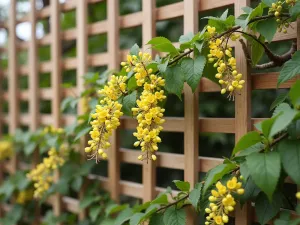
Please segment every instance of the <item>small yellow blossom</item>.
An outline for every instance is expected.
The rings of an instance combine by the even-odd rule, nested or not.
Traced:
[[[16,202],[19,204],[23,205],[27,202],[32,200],[34,195],[34,190],[32,189],[27,189],[29,190],[24,190],[19,192],[16,198]]]
[[[0,161],[10,158],[13,154],[14,153],[13,148],[12,142],[8,141],[3,141],[5,140],[1,141],[0,142]]]
[[[240,34],[234,34],[234,33],[229,36],[225,36],[218,38],[212,36],[209,42],[209,47],[210,51],[208,55],[208,62],[213,63],[215,68],[217,68],[217,73],[215,76],[219,81],[222,87],[221,90],[221,94],[229,93],[228,97],[234,99],[234,95],[236,90],[242,89],[245,82],[244,80],[241,80],[242,74],[238,73],[236,69],[236,59],[232,55],[232,48],[227,45],[229,38],[234,41],[240,38]],[[207,29],[209,34],[211,34],[213,28],[208,26]]]
[[[232,177],[229,181],[228,179],[226,186],[221,183],[220,181],[216,183],[216,190],[211,190],[211,195],[208,200],[210,201],[209,208],[206,208],[205,211],[208,215],[206,219],[205,225],[223,225],[229,222],[229,218],[228,216],[229,212],[233,211],[236,204],[236,202],[233,196],[232,197],[232,193],[236,193],[240,195],[244,193],[244,189],[242,187],[241,189],[241,184],[236,177]]]
[[[34,183],[34,197],[37,198],[41,198],[43,195],[50,187],[53,182],[53,171],[64,165],[66,158],[68,157],[69,151],[66,145],[62,145],[58,152],[55,148],[51,148],[48,152],[48,157],[44,158],[42,163],[38,164],[34,169],[27,174],[28,179],[32,180]]]
[[[97,163],[101,158],[106,160],[108,156],[105,150],[110,147],[109,138],[114,130],[120,125],[119,119],[123,114],[121,111],[122,105],[117,101],[121,95],[125,94],[126,90],[126,84],[127,76],[121,76],[117,77],[113,75],[108,83],[103,89],[99,91],[99,94],[104,96],[104,99],[101,100],[99,105],[96,105],[95,113],[91,115],[93,120],[91,121],[92,129],[90,132],[91,140],[87,141],[89,146],[85,148],[85,151],[88,155],[89,159],[95,158]]]
[[[300,192],[297,192],[296,194],[296,198],[299,199],[300,199]]]

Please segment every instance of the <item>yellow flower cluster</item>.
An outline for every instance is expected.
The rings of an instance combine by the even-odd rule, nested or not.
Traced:
[[[11,142],[9,141],[0,141],[0,161],[3,160],[10,158],[13,154],[13,146]]]
[[[62,134],[64,133],[64,129],[62,128],[56,128],[53,126],[48,126],[44,128],[43,133],[44,134],[50,134],[48,133],[53,134]]]
[[[152,60],[151,54],[139,52],[138,56],[132,55],[127,55],[127,62],[122,62],[121,65],[125,68],[127,72],[134,71],[138,86],[143,86],[143,91],[140,97],[137,101],[137,107],[132,108],[133,115],[137,117],[138,122],[137,131],[133,135],[139,140],[134,143],[135,147],[141,146],[142,154],[137,158],[140,160],[157,160],[155,153],[158,149],[157,144],[161,142],[161,138],[159,136],[160,131],[163,129],[162,124],[164,123],[163,114],[165,110],[159,106],[159,102],[163,101],[166,97],[162,89],[165,84],[165,80],[161,77],[154,74],[152,69],[147,69],[147,67]]]
[[[123,114],[121,111],[122,105],[117,101],[120,96],[126,92],[126,84],[127,76],[112,76],[110,81],[108,83],[103,89],[99,91],[99,94],[103,95],[104,97],[96,107],[95,113],[91,114],[93,119],[91,122],[92,127],[92,131],[90,131],[91,140],[88,141],[89,146],[85,148],[85,152],[89,154],[89,159],[95,158],[97,163],[101,158],[106,159],[108,154],[104,151],[110,147],[109,138],[114,130],[120,125],[119,119]]]
[[[216,67],[218,72],[215,76],[219,81],[222,86],[221,93],[224,94],[229,91],[229,99],[234,98],[234,94],[236,90],[242,89],[245,82],[242,78],[242,74],[237,72],[236,67],[236,59],[232,55],[232,48],[227,45],[228,40],[229,38],[234,41],[238,39],[240,35],[232,34],[228,37],[222,36],[224,37],[216,38],[214,37],[216,28],[214,27],[207,26],[207,32],[211,35],[211,39],[209,43],[210,52],[208,55],[208,60],[210,63],[214,63],[214,67]]]
[[[48,152],[48,157],[44,158],[42,163],[38,164],[35,169],[34,169],[27,174],[28,179],[32,180],[34,183],[34,197],[37,198],[41,198],[46,191],[50,188],[50,186],[53,182],[53,171],[57,169],[63,165],[69,153],[69,151],[66,145],[62,145],[58,152],[55,148],[51,148]]]
[[[283,19],[279,16],[281,16],[284,5],[285,3],[288,7],[292,7],[296,4],[297,0],[282,0],[284,1],[280,1],[273,3],[272,2],[272,7],[269,8],[269,14],[275,15],[276,19],[276,21],[278,24],[278,31],[280,32],[287,33],[287,28],[290,27],[290,23],[285,20],[281,20]]]
[[[242,183],[237,181],[239,180],[235,177],[232,177],[227,183],[225,187],[219,180],[216,185],[217,190],[212,190],[211,193],[212,194],[209,198],[210,204],[209,203],[209,208],[205,208],[205,212],[209,214],[207,215],[205,225],[223,225],[226,223],[228,223],[229,219],[228,214],[233,211],[236,204],[236,202],[233,196],[232,197],[232,193],[236,193],[240,195],[244,194],[244,190],[242,187]]]
[[[33,199],[34,191],[33,189],[27,189],[29,190],[24,190],[19,192],[16,198],[16,202],[19,204],[23,205],[27,202],[32,200]]]

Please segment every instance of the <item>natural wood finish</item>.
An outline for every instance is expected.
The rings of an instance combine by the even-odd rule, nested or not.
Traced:
[[[59,0],[52,0],[50,4],[51,10],[50,8],[51,14],[50,20],[51,26],[51,59],[52,65],[51,84],[53,93],[53,97],[51,106],[51,110],[53,119],[53,126],[57,128],[60,126],[61,115],[60,114],[60,102],[61,94],[60,96],[61,74],[60,61],[61,57],[61,53],[60,26],[60,5]],[[55,216],[59,216],[62,212],[61,198],[60,194],[56,193],[53,199],[52,204]],[[54,178],[55,181],[58,181],[59,177],[58,171],[55,171]]]
[[[9,40],[8,65],[8,69],[10,76],[8,77],[9,105],[9,133],[14,134],[19,124],[19,102],[17,97],[18,87],[17,61],[16,38],[17,40],[16,33],[16,1],[12,0],[10,3],[9,20]],[[12,173],[16,173],[18,161],[15,154],[10,161],[13,169]]]
[[[117,69],[120,67],[119,62],[119,23],[118,19],[119,15],[119,0],[108,0],[107,2],[109,6],[108,9],[108,54],[109,52],[108,59],[108,69]],[[110,189],[112,199],[118,202],[119,198],[120,188],[119,189],[120,171],[120,159],[118,151],[119,147],[119,137],[118,130],[113,132],[111,140],[111,146],[109,150],[109,158],[108,169]]]
[[[243,79],[246,81],[242,90],[241,90],[239,95],[236,95],[235,104],[235,141],[238,142],[241,137],[251,130],[251,76],[249,67],[241,45],[240,44],[235,46],[235,55],[237,62],[237,68],[239,72],[243,74]],[[250,204],[245,204],[243,208],[239,206],[236,207],[235,216],[235,224],[242,225],[248,225],[252,224],[250,212],[251,208]],[[237,17],[244,12],[242,12],[242,7],[250,6],[250,0],[235,0],[235,16]]]
[[[77,93],[83,92],[85,88],[84,83],[83,75],[87,72],[87,61],[88,51],[87,46],[88,48],[87,41],[87,16],[88,18],[87,11],[87,2],[79,0],[77,2],[76,14],[77,24],[78,35],[77,33],[77,62],[78,60],[77,67]],[[79,115],[87,112],[85,106],[87,103],[87,99],[81,99],[81,101],[79,102],[77,110]],[[82,161],[86,160],[86,158],[83,150],[85,146],[87,141],[87,137],[83,137],[80,141],[80,146],[79,150],[82,155]],[[84,220],[87,216],[87,210],[80,210],[79,215],[79,220]],[[83,185],[79,193],[79,200],[82,200],[84,198],[85,190],[85,185]]]
[[[143,19],[142,28],[142,35],[144,50],[148,49],[147,48],[146,45],[148,41],[149,40],[156,36],[155,12],[155,0],[143,0],[142,4],[143,8],[142,15],[139,17]],[[143,163],[143,172],[142,176],[144,189],[143,187],[143,195],[142,197],[144,202],[150,201],[155,198],[156,193],[155,189],[156,185],[156,162],[155,162],[151,160],[147,162],[149,163]],[[150,51],[151,55],[153,56],[153,51]],[[137,161],[137,156],[136,159]]]
[[[187,84],[184,87],[184,180],[190,182],[191,187],[194,187],[198,180],[198,168],[200,167],[198,159],[199,137],[198,115],[199,113],[199,93],[198,88],[193,92],[191,88]],[[184,0],[184,35],[190,32],[195,33],[198,31],[198,14],[199,0]],[[198,218],[196,212],[191,208],[187,208],[187,217],[186,224],[199,224]]]
[[[35,8],[36,4],[36,0],[30,0],[31,11],[29,17],[29,21],[31,25],[31,39],[29,43],[29,103],[30,125],[30,131],[34,131],[38,129],[39,123],[39,101],[37,93],[38,91],[39,82],[38,78],[37,55],[36,29],[36,12]],[[33,223],[34,225],[38,225],[40,221],[40,208],[38,202],[35,205],[35,217]],[[31,167],[34,168],[39,162],[39,150],[35,149],[33,160]]]

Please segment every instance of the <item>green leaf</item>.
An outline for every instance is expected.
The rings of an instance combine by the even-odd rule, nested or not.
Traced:
[[[264,150],[265,145],[260,142],[258,143],[257,143],[253,145],[248,148],[244,149],[243,151],[239,152],[240,153],[236,156],[234,157],[243,157],[249,155],[253,153],[260,152],[263,148]]]
[[[61,106],[61,111],[63,111],[67,109],[69,107],[73,101],[77,100],[77,99],[71,96],[66,98],[62,101]]]
[[[203,192],[204,195],[205,193],[210,186],[215,183],[219,180],[226,174],[227,174],[236,168],[236,165],[234,164],[221,164],[217,166],[209,171],[208,172],[206,177],[206,181],[204,185]]]
[[[135,108],[137,96],[137,91],[135,91],[131,93],[132,94],[127,95],[123,98],[123,102],[121,103],[123,103],[122,110],[123,111],[125,115],[132,116],[132,110],[131,110],[134,106]]]
[[[289,225],[290,219],[290,213],[287,211],[282,211],[280,214],[280,218],[279,218],[274,221],[274,225]]]
[[[203,186],[203,183],[199,183],[199,185],[191,191],[189,195],[189,199],[194,208],[197,210],[199,203],[200,199]]]
[[[271,128],[270,135],[270,137],[272,137],[282,131],[286,129],[288,126],[293,120],[298,113],[297,111],[293,109],[286,103],[282,103],[276,108],[274,112],[273,117],[276,117],[276,119],[273,124]]]
[[[165,225],[164,220],[163,222],[164,214],[162,213],[155,213],[150,219],[149,225]]]
[[[174,207],[170,207],[165,211],[164,215],[163,220],[165,224],[166,225],[181,225],[185,224],[186,220],[186,213],[184,209],[182,208],[178,210]]]
[[[177,50],[173,45],[171,41],[164,37],[156,37],[152,39],[146,44],[148,44],[152,45],[152,48],[161,52],[166,52],[179,54]]]
[[[165,89],[170,93],[176,94],[180,100],[181,98],[181,94],[183,89],[184,83],[184,74],[183,74],[179,65],[176,65],[172,67],[168,67],[165,73]]]
[[[84,163],[80,165],[79,175],[83,176],[87,176],[90,173],[92,169],[95,165],[95,163],[91,161],[88,161],[84,162]]]
[[[129,79],[127,87],[129,91],[135,90],[137,87],[136,79],[135,76],[133,76]]]
[[[159,63],[158,66],[157,66],[160,72],[163,73],[166,71],[169,61],[169,57],[163,62],[165,63]]]
[[[117,217],[115,220],[114,225],[120,225],[125,224],[123,223],[127,221],[132,217],[133,213],[132,209],[128,208],[127,208],[121,212]]]
[[[186,182],[178,180],[174,180],[173,182],[179,190],[186,192],[188,192],[190,189],[190,183],[188,182]]]
[[[190,58],[184,58],[181,63],[181,69],[185,77],[186,82],[187,82],[194,92],[197,87],[198,86],[203,73],[204,68],[206,63],[206,58],[203,56],[199,56],[194,59],[194,60]]]
[[[300,141],[298,140],[284,140],[279,143],[278,147],[280,154],[282,163],[284,168],[287,173],[292,179],[293,181],[299,185],[300,185],[300,172],[299,174],[300,168]]]
[[[295,121],[289,125],[289,126],[287,130],[288,133],[290,137],[290,139],[295,140],[299,137],[300,137],[300,120],[297,120]]]
[[[30,142],[30,143],[25,145],[24,150],[24,152],[27,156],[32,154],[36,148],[37,146],[37,142]]]
[[[137,213],[135,214],[131,217],[130,222],[129,224],[132,225],[139,225],[142,220],[142,219],[144,215],[144,213]]]
[[[281,200],[281,196],[278,192],[274,194],[272,202],[270,202],[265,194],[261,192],[257,198],[255,202],[255,209],[256,213],[259,223],[263,225],[265,224],[274,217],[276,216],[280,209],[282,201]]]
[[[294,6],[290,8],[289,12],[290,12],[292,18],[295,19],[300,15],[300,3],[298,0]]]
[[[257,31],[263,36],[265,37],[268,42],[270,42],[272,41],[275,34],[277,30],[277,23],[275,19],[276,18],[272,18],[272,19],[263,20],[258,22],[256,26]]]
[[[102,209],[103,208],[99,205],[95,206],[94,206],[89,209],[89,215],[91,219],[92,222],[95,222],[97,218],[97,217],[100,213]]]
[[[259,133],[255,131],[253,131],[246,134],[238,141],[233,150],[232,155],[232,156],[243,150],[244,150],[262,141],[262,139]]]
[[[80,176],[77,177],[72,181],[71,186],[73,190],[78,192],[79,191],[81,187],[83,182],[83,178]]]
[[[272,7],[272,3],[274,3],[278,1],[276,0],[263,0],[261,1],[269,7]]]
[[[246,203],[248,201],[254,200],[258,195],[261,191],[255,184],[253,181],[253,180],[250,176],[243,185],[244,190],[245,190],[244,194],[240,196],[240,202],[242,205]]]
[[[264,49],[262,45],[256,41],[254,40],[252,41],[251,54],[252,64],[253,66],[257,64],[260,60],[262,57],[264,53]],[[264,42],[265,41],[263,36],[261,36],[257,39],[262,42]]]
[[[79,207],[80,209],[84,209],[88,207],[95,202],[99,201],[101,198],[100,196],[86,195],[85,195],[81,201],[80,200]]]
[[[267,119],[263,121],[262,120],[261,126],[263,135],[268,139],[271,139],[272,137],[271,130],[273,126],[273,125],[278,117],[279,115],[276,116],[269,119]]]
[[[89,126],[87,127],[86,127],[83,129],[82,129],[79,131],[74,139],[74,141],[77,141],[78,140],[85,135],[91,130],[91,127]]]
[[[112,204],[108,206],[105,211],[106,215],[107,216],[108,216],[121,211],[128,208],[130,206],[127,204],[120,205],[116,204]]]
[[[280,76],[279,74],[278,81],[277,86],[278,86],[283,83],[295,77],[295,76],[300,74],[300,62],[299,64],[300,58],[300,51],[296,51],[298,52],[295,52],[292,58],[293,59],[291,59],[285,63],[281,71],[280,72]]]
[[[248,168],[252,178],[255,183],[262,191],[266,193],[270,200],[276,188],[280,175],[281,166],[279,153],[275,152],[269,152],[267,153],[255,153],[250,155],[246,157],[247,165]]]
[[[290,98],[293,105],[295,109],[300,109],[300,80],[297,80],[293,85],[290,90],[289,95]]]
[[[284,102],[287,98],[289,94],[288,92],[284,93],[280,93],[271,105],[270,107],[270,111],[277,107],[278,105]]]
[[[135,44],[131,47],[130,51],[130,55],[134,55],[138,56],[140,49],[140,47],[136,44]]]
[[[166,194],[162,194],[160,195],[150,203],[153,204],[163,204],[161,205],[165,204],[168,204],[168,198]]]

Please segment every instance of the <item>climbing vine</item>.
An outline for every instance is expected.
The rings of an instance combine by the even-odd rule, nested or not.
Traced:
[[[207,24],[202,31],[195,34],[191,33],[180,36],[178,49],[166,37],[156,37],[148,42],[148,46],[159,53],[154,59],[147,51],[142,52],[137,44],[132,47],[125,61],[121,63],[121,71],[109,71],[101,75],[89,73],[84,76],[86,88],[80,95],[67,98],[62,102],[61,110],[74,109],[79,103],[83,103],[85,113],[78,116],[75,123],[63,128],[48,127],[32,132],[18,131],[15,136],[0,142],[0,160],[4,162],[15,154],[24,154],[29,158],[38,150],[44,161],[31,170],[20,171],[8,178],[0,187],[1,202],[7,203],[12,199],[16,199],[14,209],[15,214],[8,213],[0,222],[6,225],[17,223],[25,214],[29,224],[35,219],[29,216],[36,201],[45,202],[50,195],[57,192],[64,195],[73,191],[78,192],[83,186],[95,163],[91,161],[82,162],[78,148],[80,139],[89,133],[90,137],[84,149],[88,159],[95,159],[97,163],[109,158],[110,138],[120,124],[120,116],[125,115],[133,117],[139,122],[133,135],[138,139],[132,144],[142,150],[137,160],[145,161],[158,159],[157,152],[162,141],[160,134],[163,128],[164,105],[168,95],[174,94],[181,98],[185,82],[193,92],[197,91],[201,78],[205,77],[220,86],[220,93],[230,100],[234,100],[246,83],[245,74],[240,73],[234,54],[233,45],[241,45],[248,63],[252,68],[263,69],[282,66],[278,79],[278,86],[291,79],[295,80],[300,73],[300,54],[294,41],[286,53],[278,55],[271,51],[269,45],[277,32],[287,33],[287,29],[294,29],[293,24],[300,15],[300,2],[296,0],[277,1],[271,0],[264,0],[254,8],[247,7],[243,8],[244,13],[237,18],[228,14],[228,9],[219,17],[205,17]],[[202,181],[191,187],[189,182],[175,180],[174,183],[178,190],[176,193],[169,188],[152,201],[131,207],[127,204],[120,205],[109,199],[109,195],[99,190],[95,182],[86,188],[86,194],[78,206],[81,210],[89,208],[89,219],[79,224],[123,224],[136,225],[146,223],[152,225],[185,225],[186,217],[185,207],[193,207],[197,213],[203,216],[206,225],[223,225],[230,222],[230,212],[249,201],[254,204],[258,222],[263,225],[280,214],[274,225],[288,224],[295,225],[300,223],[299,219],[292,219],[288,210],[280,210],[284,208],[295,210],[300,215],[300,209],[296,205],[296,199],[300,197],[300,193],[295,193],[293,199],[287,198],[284,189],[284,183],[288,178],[300,186],[300,81],[296,80],[286,96],[280,95],[271,106],[273,113],[271,118],[255,124],[255,130],[244,135],[235,145],[230,158],[224,158],[223,163],[210,170]],[[64,214],[56,218],[50,211],[44,219],[44,224],[51,224],[59,222],[66,224],[75,224],[74,214]],[[269,60],[266,64],[258,64],[265,53]],[[61,175],[59,179],[55,179],[55,174],[59,171]]]

